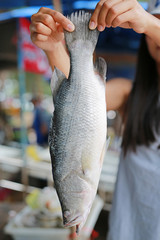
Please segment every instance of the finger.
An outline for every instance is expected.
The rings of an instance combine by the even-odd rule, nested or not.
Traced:
[[[63,33],[64,32],[62,26],[61,25],[57,23],[57,31]]]
[[[106,24],[108,27],[112,26],[112,23],[115,18],[120,15],[131,10],[132,6],[133,6],[132,1],[122,1],[112,6],[108,12],[107,16],[106,17]]]
[[[127,29],[131,29],[129,22],[125,22],[127,23],[123,23],[119,25],[119,27]]]
[[[98,27],[97,27],[99,31],[103,31],[106,26],[106,17],[110,9],[116,4],[122,1],[123,0],[116,0],[108,1],[109,0],[105,1],[99,13],[98,20]]]
[[[54,34],[56,33],[52,32],[51,36],[54,40],[59,41],[64,40],[64,32],[62,26],[60,24],[56,23],[57,30],[58,34]]]
[[[52,16],[48,14],[39,12],[40,13],[37,13],[34,17],[34,14],[31,18],[33,24],[37,23],[41,23],[48,27],[49,28],[54,31],[56,30],[56,24]]]
[[[36,44],[38,42],[44,42],[48,40],[48,36],[43,35],[38,33],[33,33],[31,36],[31,38],[32,42]]]
[[[133,16],[133,11],[131,10],[132,11],[128,11],[118,16],[113,20],[112,25],[114,27],[119,27],[117,26],[121,27],[126,28],[131,28],[130,23],[132,21],[134,14]]]
[[[30,32],[33,33],[35,32],[41,34],[48,36],[51,34],[52,30],[48,27],[42,23],[40,22],[35,22],[34,24],[30,24]]]
[[[42,7],[39,11],[42,12],[47,13],[51,16],[52,16],[55,21],[56,22],[57,22],[62,25],[62,27],[66,30],[70,32],[74,30],[75,28],[73,23],[62,14],[61,13],[51,9]]]
[[[91,17],[89,24],[89,28],[92,30],[96,28],[97,26],[97,24],[99,13],[102,7],[104,2],[106,1],[104,0],[100,0],[96,6],[96,7]]]

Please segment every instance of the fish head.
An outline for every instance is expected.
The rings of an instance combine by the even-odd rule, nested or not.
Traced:
[[[95,187],[94,187],[86,181],[87,180],[81,177],[83,176],[78,176],[78,174],[72,173],[71,175],[66,178],[61,187],[61,192],[59,198],[61,202],[63,218],[63,221],[64,227],[69,227],[76,226],[77,230],[77,232],[81,230],[85,223],[91,208],[96,192]]]

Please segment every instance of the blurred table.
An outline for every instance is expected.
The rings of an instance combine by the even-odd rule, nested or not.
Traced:
[[[6,233],[11,235],[16,240],[29,240],[27,239],[34,240],[51,240],[53,239],[58,240],[65,239],[63,240],[68,240],[71,233],[71,229],[67,228],[57,228],[51,227],[53,228],[35,227],[27,227],[23,226],[24,219],[25,219],[27,215],[31,215],[32,211],[29,207],[26,207],[20,212],[6,225],[5,230]],[[78,238],[80,240],[85,240],[89,239],[90,236],[99,216],[104,204],[101,198],[97,195],[93,203],[91,210],[84,227],[80,234]]]
[[[114,151],[108,150],[105,155],[103,165],[101,174],[99,183],[99,187],[104,190],[109,192],[113,192],[115,187],[115,184],[117,176],[119,161],[119,153],[118,151]]]
[[[21,150],[16,148],[0,145],[0,171],[1,169],[0,185],[7,188],[11,188],[15,190],[23,190],[23,186],[20,185],[15,183],[12,183],[4,179],[2,179],[3,171],[7,172],[12,173],[18,172],[19,170],[24,168],[24,163],[21,157]],[[53,182],[51,166],[51,162],[50,158],[49,149],[36,146],[36,151],[38,154],[38,160],[34,160],[31,156],[27,156],[25,168],[26,168],[26,174],[33,177],[47,180],[49,185]],[[119,160],[119,153],[118,151],[114,151],[108,150],[105,155],[101,174],[99,184],[99,190],[106,192],[113,193],[115,185],[117,175]],[[32,188],[28,188],[28,192],[29,192],[33,189]]]
[[[3,202],[1,203],[0,204],[0,216],[3,216],[0,219],[0,229],[1,231],[6,224],[7,224],[9,217],[9,215],[14,215],[18,212],[22,210],[24,208],[25,204],[24,202],[10,203],[12,202]]]
[[[119,151],[108,150],[105,155],[103,165],[101,174],[98,188],[98,192],[101,197],[104,201],[105,202],[104,207],[103,209],[109,211],[110,211],[112,202],[115,185],[117,177],[119,161]]]
[[[16,183],[12,181],[8,180],[8,176],[17,173],[21,170],[25,169],[25,173],[27,176],[31,176],[33,177],[47,180],[49,182],[53,182],[49,152],[48,148],[44,148],[37,146],[36,147],[38,152],[39,158],[38,162],[30,157],[26,156],[26,159],[25,164],[21,156],[21,149],[16,148],[2,145],[0,145],[0,186],[18,191],[22,191],[25,189],[24,188],[23,184]],[[27,192],[28,191],[29,192],[33,190],[33,188],[28,186]],[[3,178],[4,174],[5,172],[5,178],[4,176]]]

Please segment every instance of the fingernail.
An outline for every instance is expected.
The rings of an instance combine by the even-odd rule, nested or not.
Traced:
[[[90,20],[89,27],[91,30],[95,29],[96,25],[95,26],[95,22],[91,21]]]
[[[68,23],[67,28],[69,31],[73,31],[75,29],[74,25],[70,24],[69,25]]]
[[[104,29],[105,28],[101,25],[98,25],[98,29],[99,31],[103,31]]]

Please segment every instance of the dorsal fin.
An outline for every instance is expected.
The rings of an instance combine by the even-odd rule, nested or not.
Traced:
[[[95,62],[94,68],[95,66],[95,71],[99,73],[99,74],[102,78],[102,80],[103,78],[105,82],[106,79],[107,65],[105,60],[101,57],[98,57]]]
[[[57,94],[59,88],[64,79],[66,79],[65,75],[57,68],[55,67],[51,80],[50,86],[52,91],[53,99],[54,101],[55,99],[55,98]]]

